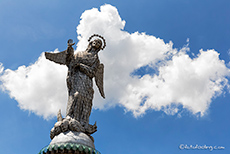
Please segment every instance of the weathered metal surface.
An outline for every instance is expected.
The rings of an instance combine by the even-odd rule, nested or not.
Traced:
[[[58,117],[58,121],[52,129],[50,133],[51,140],[57,135],[58,135],[62,132],[73,131],[79,132],[83,132],[89,135],[97,131],[96,122],[93,126],[89,124],[89,118],[91,113],[93,97],[94,93],[93,86],[93,79],[94,77],[97,86],[102,97],[105,98],[103,86],[103,82],[104,66],[100,61],[98,56],[98,52],[104,49],[106,44],[104,38],[98,35],[93,34],[89,39],[89,43],[87,49],[84,51],[74,54],[74,50],[71,46],[75,44],[69,39],[68,44],[67,50],[57,53],[45,53],[46,58],[54,62],[59,64],[66,65],[68,68],[67,78],[66,79],[68,91],[68,100],[66,114],[66,118],[62,118],[60,111],[59,110]],[[99,37],[92,41],[90,40],[94,37]]]

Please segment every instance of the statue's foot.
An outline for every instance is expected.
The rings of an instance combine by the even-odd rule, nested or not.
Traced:
[[[82,126],[77,120],[73,119],[71,119],[69,125],[70,130],[78,132],[85,132],[84,126],[83,128]]]

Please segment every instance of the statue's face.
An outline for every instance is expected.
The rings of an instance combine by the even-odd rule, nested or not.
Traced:
[[[96,39],[92,42],[92,46],[97,49],[101,48],[102,44],[102,41],[100,39]]]

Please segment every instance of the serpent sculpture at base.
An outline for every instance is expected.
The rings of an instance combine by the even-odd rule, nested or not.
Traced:
[[[76,153],[83,154],[92,153],[99,154],[94,145],[94,138],[90,135],[97,131],[96,123],[93,125],[89,124],[89,118],[91,113],[94,90],[93,89],[93,77],[97,86],[102,97],[105,98],[103,87],[103,83],[104,65],[100,61],[98,56],[98,52],[104,49],[106,45],[105,40],[102,36],[95,34],[88,39],[89,43],[87,49],[84,51],[74,54],[74,50],[72,47],[75,43],[70,39],[68,41],[68,45],[67,50],[57,53],[45,53],[45,57],[49,60],[62,65],[66,65],[68,68],[67,78],[66,79],[68,91],[68,100],[66,113],[66,117],[64,119],[61,114],[61,110],[58,111],[57,117],[57,121],[53,127],[50,132],[51,143],[40,151],[39,154],[59,154],[57,153],[70,154]],[[97,39],[92,40],[95,36]]]

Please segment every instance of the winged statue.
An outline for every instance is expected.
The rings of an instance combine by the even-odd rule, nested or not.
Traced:
[[[94,92],[93,87],[93,78],[94,78],[97,86],[102,97],[105,98],[103,86],[103,82],[104,66],[100,61],[98,56],[98,52],[104,49],[106,45],[105,40],[102,36],[95,34],[88,39],[89,43],[87,49],[84,51],[78,52],[74,55],[74,50],[72,46],[75,44],[72,40],[68,40],[68,45],[67,50],[57,53],[51,53],[45,52],[45,57],[49,60],[62,65],[66,65],[68,68],[67,78],[66,79],[68,91],[68,101],[67,106],[66,115],[69,119],[73,119],[78,122],[79,127],[87,132],[92,134],[92,131],[90,132],[90,127],[94,127],[91,125],[89,125],[89,118],[91,113],[93,97]],[[95,36],[97,39],[92,40]],[[63,119],[59,117],[58,119]]]

